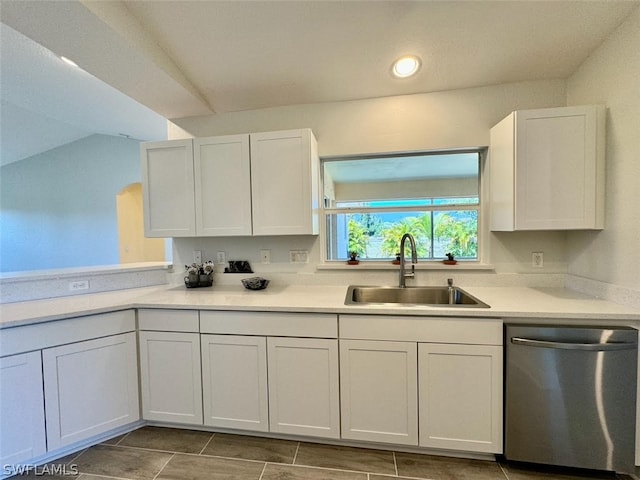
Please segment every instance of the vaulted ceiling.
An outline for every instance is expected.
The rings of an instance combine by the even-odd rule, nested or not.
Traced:
[[[2,24],[2,141],[4,154],[7,125],[24,125],[14,120],[41,111],[52,138],[56,136],[57,109],[69,113],[62,120],[80,130],[65,132],[67,136],[82,135],[83,131],[103,129],[107,118],[119,125],[117,133],[143,139],[154,135],[132,124],[150,125],[152,112],[169,119],[295,104],[340,101],[447,90],[529,80],[567,78],[640,3],[635,1],[602,0],[586,1],[299,1],[91,1],[87,0],[37,1],[2,0],[0,13]],[[101,94],[77,95],[84,89],[59,73],[61,66],[42,58],[26,61],[9,51],[19,40],[5,46],[5,37],[26,36],[51,52],[73,59],[83,70],[72,73],[106,83]],[[423,65],[417,76],[398,80],[390,75],[391,61],[406,54],[419,55]],[[105,93],[109,88],[129,102],[131,111]],[[50,100],[63,88],[64,107]]]

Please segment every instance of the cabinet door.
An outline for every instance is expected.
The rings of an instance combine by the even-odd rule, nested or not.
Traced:
[[[237,236],[252,235],[251,218],[250,161],[249,135],[234,135],[230,136],[199,138],[194,140],[195,198],[197,235],[214,236]]]
[[[516,229],[561,229],[602,228],[602,213],[596,203],[603,192],[597,192],[598,184],[604,177],[603,160],[598,158],[597,127],[597,110],[595,106],[579,106],[516,112],[516,186]]]
[[[194,175],[192,140],[177,140],[162,142],[149,142],[141,144],[141,150],[145,236],[150,237],[170,237],[195,236]]]
[[[91,437],[139,420],[139,410],[136,335],[132,332],[43,350],[43,361],[48,449],[53,450]]]
[[[7,465],[14,465],[46,453],[45,422],[41,354],[39,351],[29,353],[16,355],[0,359],[0,464]]]
[[[417,374],[417,344],[412,342],[363,341],[359,340],[340,340],[340,368],[342,437],[346,439],[375,441],[395,444],[418,445]]]
[[[201,370],[200,349],[200,336],[196,333],[141,331],[139,335],[142,408],[143,419],[200,425],[203,421],[202,406]]]
[[[491,145],[489,158],[491,205],[491,229],[497,231],[538,230],[599,229],[604,228],[605,120],[605,108],[599,105],[593,105],[520,111],[514,112],[491,129]]]
[[[318,234],[318,165],[317,144],[310,129],[251,134],[251,182],[253,217],[253,235],[285,235],[296,234],[303,235]]]
[[[269,405],[270,431],[274,432],[330,438],[340,438],[338,351],[337,339],[315,339],[270,337],[267,342],[268,346]]]
[[[268,407],[266,341],[264,337],[212,335],[201,335],[202,366],[203,380],[204,425],[258,431],[268,431]]]
[[[419,396],[420,446],[427,447],[491,453],[502,453],[502,346],[435,344],[419,344]]]

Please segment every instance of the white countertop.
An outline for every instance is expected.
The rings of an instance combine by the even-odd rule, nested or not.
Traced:
[[[0,328],[5,328],[129,308],[159,308],[227,310],[373,314],[458,317],[529,319],[540,321],[557,321],[561,319],[574,323],[579,320],[588,323],[608,321],[623,324],[640,321],[640,311],[611,302],[587,296],[567,289],[520,287],[460,287],[487,304],[492,308],[394,306],[380,305],[357,306],[344,304],[347,286],[325,286],[275,285],[271,284],[265,291],[248,291],[241,286],[215,285],[209,288],[187,289],[183,286],[168,285],[115,291],[111,292],[5,304],[0,305]]]

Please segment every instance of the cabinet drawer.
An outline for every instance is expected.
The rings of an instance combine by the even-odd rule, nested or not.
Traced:
[[[337,316],[333,314],[294,313],[251,312],[209,311],[200,311],[200,327],[202,333],[277,336],[331,338],[337,338]]]
[[[491,345],[502,345],[502,323],[501,319],[446,318],[375,315],[340,315],[340,337],[347,339],[378,340],[405,341],[439,343]]]
[[[106,336],[135,331],[135,310],[124,310],[115,312],[79,317],[0,330],[0,350],[2,356],[31,351]]]
[[[140,330],[161,331],[186,332],[199,332],[199,312],[195,310],[159,309],[140,309],[138,312],[138,324]]]

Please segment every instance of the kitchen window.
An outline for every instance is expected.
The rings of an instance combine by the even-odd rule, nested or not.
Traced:
[[[321,163],[324,195],[325,256],[326,262],[345,262],[353,251],[361,261],[389,263],[399,252],[400,239],[404,233],[411,233],[415,237],[419,259],[437,261],[445,259],[447,253],[453,254],[458,261],[477,262],[479,257],[480,175],[484,149],[467,149],[452,151],[434,151],[324,158]]]

